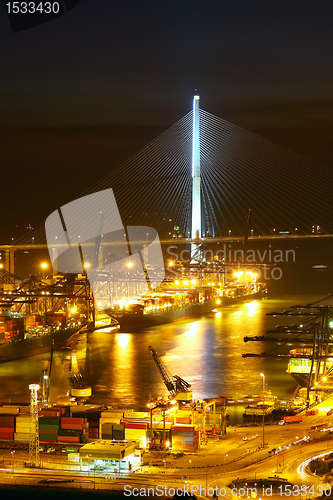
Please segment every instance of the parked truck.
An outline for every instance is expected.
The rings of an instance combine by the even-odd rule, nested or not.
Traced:
[[[293,423],[298,423],[302,422],[303,418],[301,415],[296,415],[292,416],[286,416],[283,418],[283,422],[286,424]]]

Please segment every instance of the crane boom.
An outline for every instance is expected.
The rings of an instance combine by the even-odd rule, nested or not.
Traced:
[[[161,361],[157,355],[157,353],[153,348],[152,346],[149,346],[149,348],[156,364],[161,375],[164,383],[167,389],[172,396],[175,396],[176,392],[174,384],[172,380],[168,374],[164,366]]]
[[[186,381],[177,375],[175,375],[171,378],[168,374],[164,366],[158,356],[156,352],[151,345],[149,348],[156,364],[161,375],[164,383],[169,392],[172,397],[175,397],[179,393],[183,393],[185,392],[190,393],[190,389],[191,385]]]

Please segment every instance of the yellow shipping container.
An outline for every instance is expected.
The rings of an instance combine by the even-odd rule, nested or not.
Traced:
[[[150,415],[149,412],[128,412],[128,411],[124,413],[124,418],[129,419],[144,419],[149,418]]]
[[[16,425],[15,428],[16,432],[19,433],[30,433],[30,426],[26,425],[24,426],[20,425]]]
[[[146,430],[142,429],[125,429],[125,439],[128,440],[139,440],[143,437],[146,437]]]
[[[7,406],[2,406],[4,407],[0,407],[0,414],[18,414],[20,412],[20,408],[19,407]]]
[[[116,412],[109,411],[105,412],[102,412],[101,414],[101,418],[108,418],[119,419],[119,422],[123,417],[123,412]]]
[[[14,436],[14,440],[16,441],[25,442],[29,442],[30,440],[30,433],[15,433]]]

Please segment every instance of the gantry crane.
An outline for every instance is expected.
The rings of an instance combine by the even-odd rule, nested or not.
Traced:
[[[292,350],[289,354],[276,353],[276,348],[269,352],[264,352],[260,354],[250,353],[242,354],[243,357],[264,357],[278,359],[308,359],[310,362],[307,387],[307,399],[309,403],[309,395],[310,391],[322,391],[327,390],[331,391],[333,387],[333,367],[331,361],[333,357],[333,308],[329,305],[322,305],[323,302],[332,298],[331,295],[310,304],[291,306],[288,311],[268,313],[268,315],[279,316],[290,316],[298,318],[297,322],[291,325],[285,326],[277,325],[275,329],[267,331],[267,335],[263,335],[251,337],[247,336],[243,338],[245,342],[252,341],[257,341],[271,342],[281,346],[297,344],[309,348],[293,354]]]
[[[202,442],[207,444],[206,423],[206,412],[207,408],[212,407],[213,409],[213,429],[212,433],[215,437],[216,433],[216,404],[215,400],[211,401],[212,402],[207,402],[203,400],[198,400],[193,403],[192,408],[192,418],[193,422],[200,428]],[[198,420],[199,414],[202,414],[202,418],[201,429]]]
[[[172,397],[178,401],[192,401],[192,390],[190,390],[191,385],[183,379],[177,375],[170,377],[168,373],[160,359],[157,354],[157,351],[154,350],[152,346],[148,346],[161,375],[164,383],[168,391]]]

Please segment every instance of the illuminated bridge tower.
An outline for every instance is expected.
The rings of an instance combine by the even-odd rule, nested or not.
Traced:
[[[195,95],[193,99],[193,127],[192,150],[192,222],[191,239],[201,238],[202,234],[201,227],[201,197],[200,174],[200,140],[199,117],[199,95]],[[191,245],[191,251],[192,259],[199,259],[199,246],[193,242]]]

